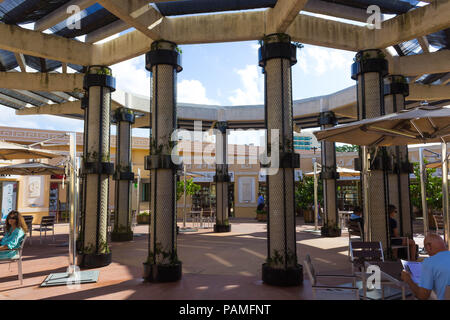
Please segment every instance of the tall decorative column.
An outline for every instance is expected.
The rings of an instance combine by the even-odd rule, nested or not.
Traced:
[[[336,180],[339,178],[336,165],[336,154],[335,143],[333,142],[321,141],[321,164],[322,166],[320,176],[323,182],[324,210],[324,225],[321,229],[321,235],[327,237],[339,237],[341,234],[341,230],[338,225],[337,188]],[[333,112],[329,111],[320,113],[319,123],[322,130],[335,126],[337,124],[337,120]]]
[[[110,162],[110,116],[111,94],[115,89],[115,80],[112,76],[111,69],[101,66],[90,66],[84,78],[84,88],[88,93],[88,99],[82,104],[85,109],[85,125],[83,159],[82,165],[83,187],[83,198],[81,212],[79,259],[79,266],[87,268],[93,268],[105,266],[111,264],[111,253],[108,245],[107,228],[107,223],[109,196],[109,177],[114,171],[114,164]]]
[[[229,223],[228,189],[230,180],[228,173],[227,154],[227,128],[228,126],[226,121],[220,121],[216,123],[216,127],[221,134],[216,136],[216,174],[213,181],[216,183],[216,223],[214,226],[214,232],[231,232],[231,226]]]
[[[389,241],[388,207],[389,201],[387,190],[387,165],[385,149],[380,147],[378,151],[364,147],[363,151],[362,159],[366,159],[368,155],[370,162],[370,174],[363,173],[361,179],[361,184],[363,188],[367,188],[363,194],[364,237],[366,241],[381,241],[385,250],[388,247]],[[376,117],[385,114],[384,101],[384,87],[383,78],[388,74],[388,62],[381,50],[374,49],[372,50],[364,50],[357,53],[354,64],[352,66],[352,79],[357,80],[357,110],[358,120]],[[367,161],[363,166],[367,167]]]
[[[126,108],[118,108],[114,115],[114,120],[117,125],[116,154],[116,165],[115,172],[113,177],[115,181],[115,212],[114,227],[111,236],[111,241],[129,241],[133,240],[133,233],[131,227],[132,222],[131,211],[131,184],[134,179],[134,174],[131,167],[131,126],[134,122],[135,118],[134,112],[130,109]]]
[[[272,34],[265,37],[259,52],[259,64],[263,69],[265,76],[265,123],[267,131],[267,137],[266,144],[271,153],[272,158],[275,152],[279,153],[279,167],[277,173],[272,175],[267,174],[268,196],[268,244],[267,261],[262,267],[262,279],[266,284],[285,286],[300,285],[303,280],[302,266],[297,263],[294,199],[294,168],[299,167],[299,155],[294,153],[293,144],[293,110],[291,66],[296,63],[296,46],[291,43],[290,36],[285,34]],[[272,134],[280,134],[279,146],[275,145],[269,146]]]
[[[412,209],[410,203],[410,192],[409,187],[410,183],[409,174],[413,172],[412,167],[408,159],[408,147],[406,146],[394,146],[386,148],[387,155],[390,160],[392,169],[388,175],[389,203],[395,205],[398,211],[396,219],[398,222],[400,236],[412,236]],[[384,101],[386,114],[395,113],[405,109],[405,97],[409,95],[409,87],[405,77],[398,75],[389,75],[384,78]]]
[[[175,43],[162,40],[153,42],[150,50],[146,55],[146,69],[151,72],[152,83],[151,116],[151,128],[150,155],[146,157],[145,169],[151,171],[151,216],[149,250],[148,260],[145,264],[145,278],[151,282],[169,282],[181,279],[182,273],[182,265],[177,256],[176,235],[176,171],[178,167],[172,162],[171,153],[174,144],[171,140],[171,134],[177,127],[176,104],[176,74],[182,70],[179,54]]]

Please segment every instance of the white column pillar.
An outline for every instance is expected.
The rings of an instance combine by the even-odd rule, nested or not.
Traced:
[[[388,200],[387,187],[387,174],[385,166],[385,153],[384,148],[380,148],[377,154],[377,159],[372,159],[375,154],[374,150],[368,150],[370,161],[370,174],[361,174],[361,185],[366,184],[368,188],[367,192],[363,193],[363,218],[368,224],[368,232],[365,233],[366,241],[381,241],[385,250],[389,245]],[[381,50],[374,49],[372,50],[365,50],[358,52],[355,58],[355,62],[352,66],[352,79],[357,80],[357,112],[359,120],[369,118],[380,116],[385,113],[383,92],[384,90],[383,78],[388,74],[388,63]]]
[[[181,71],[180,57],[175,43],[162,40],[153,42],[150,50],[146,56],[146,70],[151,71],[152,83],[151,116],[151,126],[152,130],[150,146],[150,154],[146,159],[146,170],[151,170],[151,216],[149,250],[149,255],[146,264],[145,278],[152,282],[169,282],[181,279],[182,273],[182,265],[177,256],[176,235],[176,174],[177,166],[172,162],[171,153],[174,144],[171,140],[171,133],[177,128],[176,105],[176,74]]]
[[[129,241],[133,240],[131,209],[131,184],[134,179],[134,173],[132,172],[131,149],[131,126],[134,122],[135,118],[134,112],[130,109],[126,108],[120,108],[116,110],[114,117],[117,126],[116,153],[116,165],[114,177],[115,183],[115,214],[114,225],[111,237],[111,241]]]
[[[324,216],[324,225],[321,229],[322,236],[329,237],[339,237],[341,234],[341,230],[338,225],[337,188],[336,180],[339,178],[336,165],[336,154],[335,143],[333,142],[321,141],[321,165],[322,167],[320,175],[323,182]],[[322,129],[330,128],[337,124],[337,120],[333,112],[322,112],[319,119],[319,123]]]
[[[272,158],[274,152],[279,152],[280,165],[276,174],[267,174],[268,196],[268,245],[267,262],[263,265],[262,278],[265,283],[284,286],[291,285],[299,285],[303,282],[302,266],[297,263],[294,199],[294,168],[299,166],[299,156],[293,152],[293,111],[291,66],[296,63],[296,47],[292,44],[288,35],[284,34],[273,34],[265,37],[260,52],[260,66],[264,68],[265,80],[265,117],[267,132],[267,147],[271,138],[271,134],[280,134],[279,146],[274,145],[270,146]]]
[[[113,174],[114,164],[110,162],[110,116],[111,92],[115,90],[115,80],[111,74],[111,69],[100,66],[89,67],[84,80],[84,88],[88,93],[88,103],[83,103],[85,110],[85,125],[83,166],[82,170],[83,178],[83,204],[81,212],[80,252],[79,265],[86,268],[92,268],[105,266],[111,263],[111,254],[108,243],[107,230],[107,223],[109,196],[109,176]]]

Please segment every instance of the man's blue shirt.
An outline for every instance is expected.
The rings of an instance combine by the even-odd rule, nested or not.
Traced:
[[[450,251],[442,251],[432,256],[425,259],[422,263],[421,277],[419,286],[426,289],[435,291],[436,295],[439,300],[444,300],[446,287],[450,285]]]

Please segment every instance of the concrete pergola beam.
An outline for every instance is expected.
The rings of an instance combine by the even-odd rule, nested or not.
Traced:
[[[363,49],[384,48],[422,36],[428,35],[450,27],[450,19],[448,18],[450,10],[450,0],[440,0],[397,16],[389,20],[383,22],[380,29],[375,29],[370,32],[365,40],[365,45]]]
[[[83,43],[79,41],[68,39],[62,37],[25,29],[14,25],[0,23],[0,49],[7,50],[16,53],[20,53],[42,58],[81,65],[91,65],[92,49],[92,45]]]
[[[450,86],[446,85],[432,85],[414,84],[410,84],[410,95],[404,99],[409,101],[414,100],[430,100],[428,101],[437,100],[443,100],[450,99]]]
[[[81,107],[81,100],[76,100],[78,101],[73,101],[60,104],[49,104],[42,106],[30,108],[24,108],[16,111],[16,115],[39,115],[43,114],[50,115],[75,114],[79,114],[81,115],[85,113]]]
[[[102,40],[109,37],[126,30],[130,28],[130,26],[125,22],[121,20],[116,21],[96,30],[91,32],[86,35],[85,42],[88,43],[94,43]]]
[[[437,52],[418,54],[420,55],[412,55],[399,57],[399,56],[392,57],[393,63],[390,64],[390,74],[397,74],[405,76],[414,76],[418,75],[439,73],[450,72],[450,50],[435,51]]]
[[[164,18],[159,12],[149,5],[149,1],[143,0],[132,0],[128,1],[116,0],[97,0],[103,7],[126,23],[131,27],[133,27],[141,32],[151,39],[155,40],[159,38],[159,34],[152,25],[160,20]]]
[[[13,72],[0,72],[0,87],[7,89],[16,89],[34,91],[46,91],[50,92],[55,91],[63,91],[72,92],[77,89],[82,90],[83,86],[83,79],[84,75],[79,73],[70,74],[50,73],[35,73]]]
[[[35,23],[34,28],[35,31],[43,31],[48,29],[65,20],[73,14],[66,11],[69,7],[74,5],[79,7],[81,11],[87,8],[96,3],[96,0],[73,0],[55,10],[42,18]]]
[[[277,0],[275,7],[267,10],[267,24],[268,34],[275,33],[284,33],[287,29],[292,23],[298,15],[300,11],[304,8],[308,0]]]

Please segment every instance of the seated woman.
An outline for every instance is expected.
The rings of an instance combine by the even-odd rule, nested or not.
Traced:
[[[27,230],[27,226],[21,214],[17,211],[13,210],[8,215],[6,219],[5,234],[0,243],[0,259],[9,259],[13,257],[17,254],[17,250],[12,250],[19,248]]]
[[[397,221],[394,218],[397,211],[396,207],[394,205],[390,204],[388,207],[389,219],[389,226],[390,238],[395,238],[400,237],[397,225]],[[391,245],[404,245],[404,246],[408,245],[409,247],[410,255],[410,259],[413,261],[417,260],[416,259],[416,245],[414,240],[406,238],[401,238],[403,239],[391,239]]]

